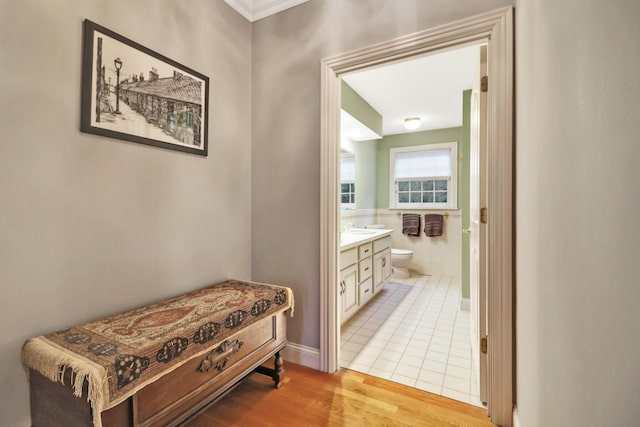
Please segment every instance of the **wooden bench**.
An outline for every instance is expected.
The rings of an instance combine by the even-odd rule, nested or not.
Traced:
[[[286,345],[286,310],[293,310],[293,297],[290,289],[261,283],[232,280],[113,316],[28,340],[23,347],[22,359],[29,372],[32,425],[36,427],[79,426],[109,427],[132,426],[175,426],[184,424],[217,400],[251,373],[256,372],[272,376],[275,388],[279,387],[283,373],[281,351]],[[272,356],[275,360],[273,369],[262,366]]]

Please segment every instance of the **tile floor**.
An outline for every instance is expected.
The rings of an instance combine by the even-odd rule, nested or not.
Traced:
[[[460,278],[432,276],[413,276],[407,279],[392,279],[383,290],[341,328],[341,365],[346,368],[383,378],[478,406],[483,406],[478,397],[478,388],[472,362],[469,334],[469,312],[458,310],[461,291]]]

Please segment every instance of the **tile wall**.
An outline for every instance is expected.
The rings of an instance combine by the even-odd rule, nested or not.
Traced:
[[[457,210],[445,211],[409,211],[376,209],[362,210],[341,211],[341,227],[348,223],[352,223],[357,227],[362,227],[371,224],[384,224],[386,228],[392,229],[392,244],[393,248],[410,249],[415,253],[409,267],[413,273],[418,274],[440,275],[454,277],[461,277],[462,229],[462,220],[461,211]],[[424,230],[424,214],[429,213],[446,213],[450,214],[443,221],[443,235],[438,237],[426,237],[422,231],[419,237],[406,236],[402,234],[402,213],[419,213],[422,218],[421,225]]]

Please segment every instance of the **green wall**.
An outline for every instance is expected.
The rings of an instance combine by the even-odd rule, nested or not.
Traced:
[[[355,155],[356,178],[356,209],[372,209],[376,207],[376,172],[377,140],[372,141],[352,142],[347,143]],[[341,108],[374,132],[379,135],[382,135],[383,123],[381,115],[345,82],[342,80],[341,93]]]
[[[389,209],[389,152],[391,148],[458,141],[458,207],[461,211],[462,219],[462,228],[468,228],[470,220],[469,212],[470,148],[470,110],[471,90],[465,90],[463,94],[463,125],[459,127],[412,133],[386,136],[379,140],[359,142],[353,142],[352,146],[356,160],[356,209]],[[367,111],[368,104],[343,81],[342,92],[342,108],[361,121],[365,114],[355,112],[358,105],[361,111]],[[462,298],[470,298],[469,241],[469,234],[462,234],[461,272],[462,276]],[[380,133],[382,124],[380,120]]]
[[[390,148],[440,143],[457,141],[459,143],[458,148],[460,158],[463,127],[450,128],[405,134],[390,135],[384,137],[378,141],[377,158],[377,187],[376,207],[379,209],[389,209],[389,152]],[[458,178],[458,194],[459,200],[466,194],[468,199],[468,188],[465,193],[461,188],[462,180]],[[459,170],[463,166],[459,164]],[[468,187],[468,179],[465,185]]]
[[[341,108],[374,132],[378,135],[383,135],[383,120],[381,115],[343,80],[341,86]]]
[[[372,141],[354,142],[352,146],[354,151],[356,172],[356,209],[374,209],[376,206],[376,177],[377,173],[376,169],[377,145],[377,140]]]
[[[470,219],[469,212],[470,182],[470,108],[471,90],[465,90],[463,94],[463,126],[459,127],[404,134],[386,136],[381,140],[377,141],[376,195],[376,209],[389,209],[389,152],[391,148],[458,141],[458,207],[461,211],[462,217],[462,228],[468,228]],[[462,276],[462,298],[470,298],[469,243],[469,234],[462,234],[461,272]]]

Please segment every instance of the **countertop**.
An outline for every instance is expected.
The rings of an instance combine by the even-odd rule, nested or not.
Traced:
[[[392,233],[392,229],[380,229],[354,228],[340,233],[340,251],[350,249],[359,245],[365,243],[384,237]]]

